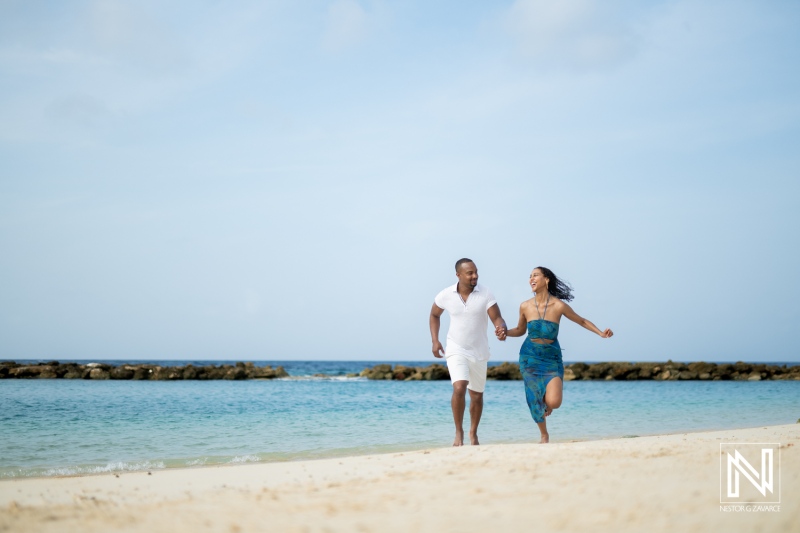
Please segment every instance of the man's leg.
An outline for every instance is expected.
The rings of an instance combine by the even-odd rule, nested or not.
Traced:
[[[469,435],[471,445],[479,445],[478,434],[478,427],[481,418],[483,407],[483,394],[486,382],[487,366],[487,361],[468,361],[469,373],[469,380],[470,408],[471,426]]]
[[[469,436],[471,445],[479,445],[477,432],[482,413],[483,405],[483,393],[474,391],[469,388],[470,400],[470,408],[471,426]]]
[[[453,381],[453,392],[451,400],[451,405],[456,431],[453,446],[463,446],[463,420],[465,409],[465,398],[468,382],[465,380]]]

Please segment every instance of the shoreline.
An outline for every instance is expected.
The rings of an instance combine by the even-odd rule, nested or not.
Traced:
[[[4,482],[18,480],[41,480],[126,475],[148,472],[161,472],[181,470],[194,470],[208,468],[219,468],[318,461],[416,452],[439,449],[449,449],[447,444],[437,447],[388,445],[380,446],[358,452],[351,449],[341,450],[341,453],[319,452],[284,458],[259,460],[235,461],[189,465],[183,465],[124,470],[109,470],[94,472],[85,472],[65,474],[0,477],[0,490]],[[688,429],[684,431],[663,433],[649,433],[603,436],[595,438],[579,438],[551,441],[550,444],[567,444],[601,442],[641,438],[662,437],[728,431],[741,431],[759,428],[777,428],[793,424],[780,424],[754,427],[748,425],[732,427],[696,429]],[[537,436],[528,440],[490,442],[481,446],[516,446],[539,445]],[[133,461],[139,463],[151,461],[156,464],[165,460],[156,458]],[[79,466],[55,467],[51,469],[80,468]],[[796,423],[800,428],[800,419]],[[0,499],[0,509],[3,503]]]
[[[58,531],[69,529],[88,531],[234,531],[261,530],[266,523],[274,530],[384,531],[523,530],[535,523],[545,531],[569,531],[604,527],[618,530],[701,531],[723,527],[732,531],[792,531],[800,516],[800,424],[785,425],[540,444],[492,444],[459,448],[444,447],[378,454],[291,461],[179,468],[130,473],[3,479],[0,485],[0,531]],[[720,442],[780,442],[780,511],[769,513],[722,512],[719,501]]]

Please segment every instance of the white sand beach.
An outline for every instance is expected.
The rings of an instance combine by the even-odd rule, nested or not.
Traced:
[[[552,444],[489,444],[476,447],[444,448],[399,453],[318,460],[72,477],[0,480],[0,532],[98,532],[295,531],[299,532],[588,531],[706,532],[710,531],[787,532],[800,530],[800,424],[745,429]],[[721,442],[780,443],[780,510],[776,512],[725,512],[720,507],[720,446]]]

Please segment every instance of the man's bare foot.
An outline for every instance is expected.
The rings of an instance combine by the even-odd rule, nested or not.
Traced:
[[[470,433],[470,444],[473,445],[480,445],[477,434],[474,434]]]
[[[456,446],[463,446],[463,431],[457,431],[455,437],[453,444],[454,448]]]
[[[549,434],[547,433],[545,433],[541,435],[541,438],[540,443],[549,443]]]

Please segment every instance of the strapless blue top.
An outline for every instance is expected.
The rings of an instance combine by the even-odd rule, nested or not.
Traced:
[[[557,323],[541,319],[537,319],[527,323],[528,339],[540,339],[557,341],[557,339],[559,328],[559,324]]]

